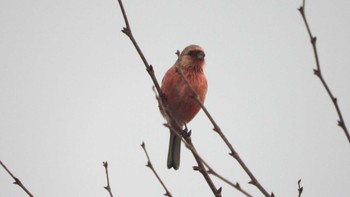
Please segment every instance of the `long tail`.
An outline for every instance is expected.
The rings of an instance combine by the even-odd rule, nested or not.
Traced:
[[[180,154],[181,142],[181,138],[174,134],[175,133],[170,132],[170,137],[168,154],[167,163],[167,167],[170,169],[172,166],[176,171],[179,167],[180,163]]]

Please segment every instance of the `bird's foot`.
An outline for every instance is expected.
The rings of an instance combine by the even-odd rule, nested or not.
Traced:
[[[191,130],[188,130],[186,123],[185,125],[184,123],[185,127],[182,131],[181,134],[182,137],[187,138],[191,136]]]

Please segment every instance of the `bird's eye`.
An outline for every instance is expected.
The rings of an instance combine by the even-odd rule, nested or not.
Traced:
[[[194,51],[190,51],[189,50],[188,55],[192,57],[196,55],[196,52]]]

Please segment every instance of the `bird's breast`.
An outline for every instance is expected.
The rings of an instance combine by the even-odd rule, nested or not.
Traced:
[[[191,121],[198,112],[200,110],[200,106],[194,98],[193,99],[194,94],[193,92],[186,82],[177,72],[174,80],[171,80],[168,82],[173,84],[167,84],[168,88],[163,88],[164,84],[164,80],[163,82],[162,89],[164,89],[164,93],[167,97],[168,105],[173,115],[179,122],[183,122],[187,123]],[[191,85],[199,96],[202,102],[204,102],[207,89],[207,82],[204,73],[199,73],[183,72]]]

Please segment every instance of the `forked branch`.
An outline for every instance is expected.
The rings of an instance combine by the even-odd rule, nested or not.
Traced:
[[[172,197],[172,195],[170,191],[169,191],[164,183],[158,174],[155,170],[149,156],[145,146],[145,144],[146,143],[142,142],[141,146],[143,149],[146,155],[148,161],[147,162],[146,166],[149,167],[156,177],[159,182],[160,182],[166,193],[165,192],[164,196]]]

